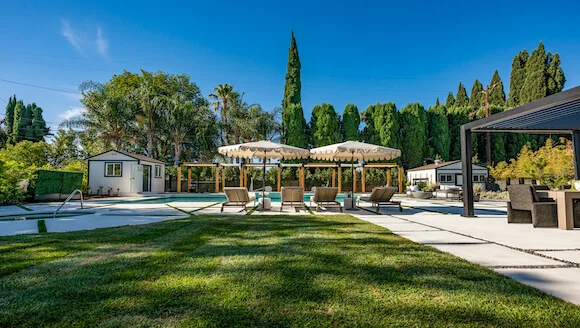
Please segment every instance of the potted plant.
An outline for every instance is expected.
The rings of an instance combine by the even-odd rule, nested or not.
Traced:
[[[92,188],[89,186],[87,189],[87,194],[88,196],[92,195]]]
[[[110,186],[108,188],[108,195],[109,197],[113,196],[113,188],[114,187]]]
[[[120,188],[117,188],[117,192],[116,195],[119,196],[120,194]]]
[[[420,191],[413,191],[412,193],[414,198],[419,199],[429,199],[433,197],[433,190],[431,189],[431,185],[428,186],[425,182],[421,182],[417,183],[419,190]]]
[[[103,190],[104,186],[99,186],[98,189],[97,194],[98,196],[102,196],[103,194]]]
[[[474,184],[473,187],[474,198],[474,202],[478,202],[480,199],[480,195],[482,191],[483,193],[483,186],[480,184]]]

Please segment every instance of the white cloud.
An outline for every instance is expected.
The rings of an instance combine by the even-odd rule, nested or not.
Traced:
[[[73,93],[61,92],[61,94],[69,99],[77,101],[80,101],[82,99],[82,95],[77,93]]]
[[[81,37],[72,29],[68,21],[64,19],[62,20],[61,21],[61,34],[78,52],[84,56],[86,55],[83,48],[83,41]]]
[[[102,30],[100,26],[97,26],[97,37],[95,41],[97,49],[101,56],[107,58],[108,56],[108,48],[109,46],[107,41],[103,36]]]
[[[73,117],[77,116],[81,114],[85,111],[84,107],[70,107],[70,109],[69,109],[63,113],[59,114],[59,116],[65,120],[67,120]]]

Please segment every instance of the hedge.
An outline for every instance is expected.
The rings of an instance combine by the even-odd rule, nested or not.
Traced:
[[[59,194],[64,194],[65,197],[76,189],[81,189],[82,183],[83,173],[77,172],[54,171],[50,170],[38,170],[38,175],[35,192],[36,195]]]

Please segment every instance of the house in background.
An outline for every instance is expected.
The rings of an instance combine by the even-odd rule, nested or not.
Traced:
[[[105,195],[111,187],[114,194],[127,195],[142,193],[160,193],[164,192],[165,186],[165,163],[161,161],[145,156],[121,151],[112,150],[88,158],[88,185],[91,189],[93,194],[96,194],[100,187]]]
[[[442,186],[462,186],[463,182],[462,169],[461,161],[459,160],[444,162],[436,160],[435,163],[407,170],[407,179],[412,185],[416,185],[419,182],[424,182],[428,184],[436,183]],[[489,174],[487,168],[474,164],[472,165],[473,175],[473,180],[474,184],[481,184],[484,189]]]

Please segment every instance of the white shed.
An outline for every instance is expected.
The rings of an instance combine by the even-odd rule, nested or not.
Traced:
[[[456,160],[454,161],[444,162],[436,161],[432,164],[427,165],[411,169],[407,171],[407,179],[411,184],[415,185],[419,182],[424,182],[428,184],[435,183],[442,185],[449,185],[462,186],[463,182],[462,169],[461,160]],[[484,188],[489,174],[487,168],[474,164],[472,165],[473,175],[473,180],[474,184],[482,184]]]
[[[111,187],[115,195],[118,191],[120,195],[128,195],[140,193],[162,193],[165,189],[165,163],[161,161],[145,156],[121,151],[112,150],[88,158],[88,184],[92,191],[92,193],[96,193],[101,187],[105,195]]]

